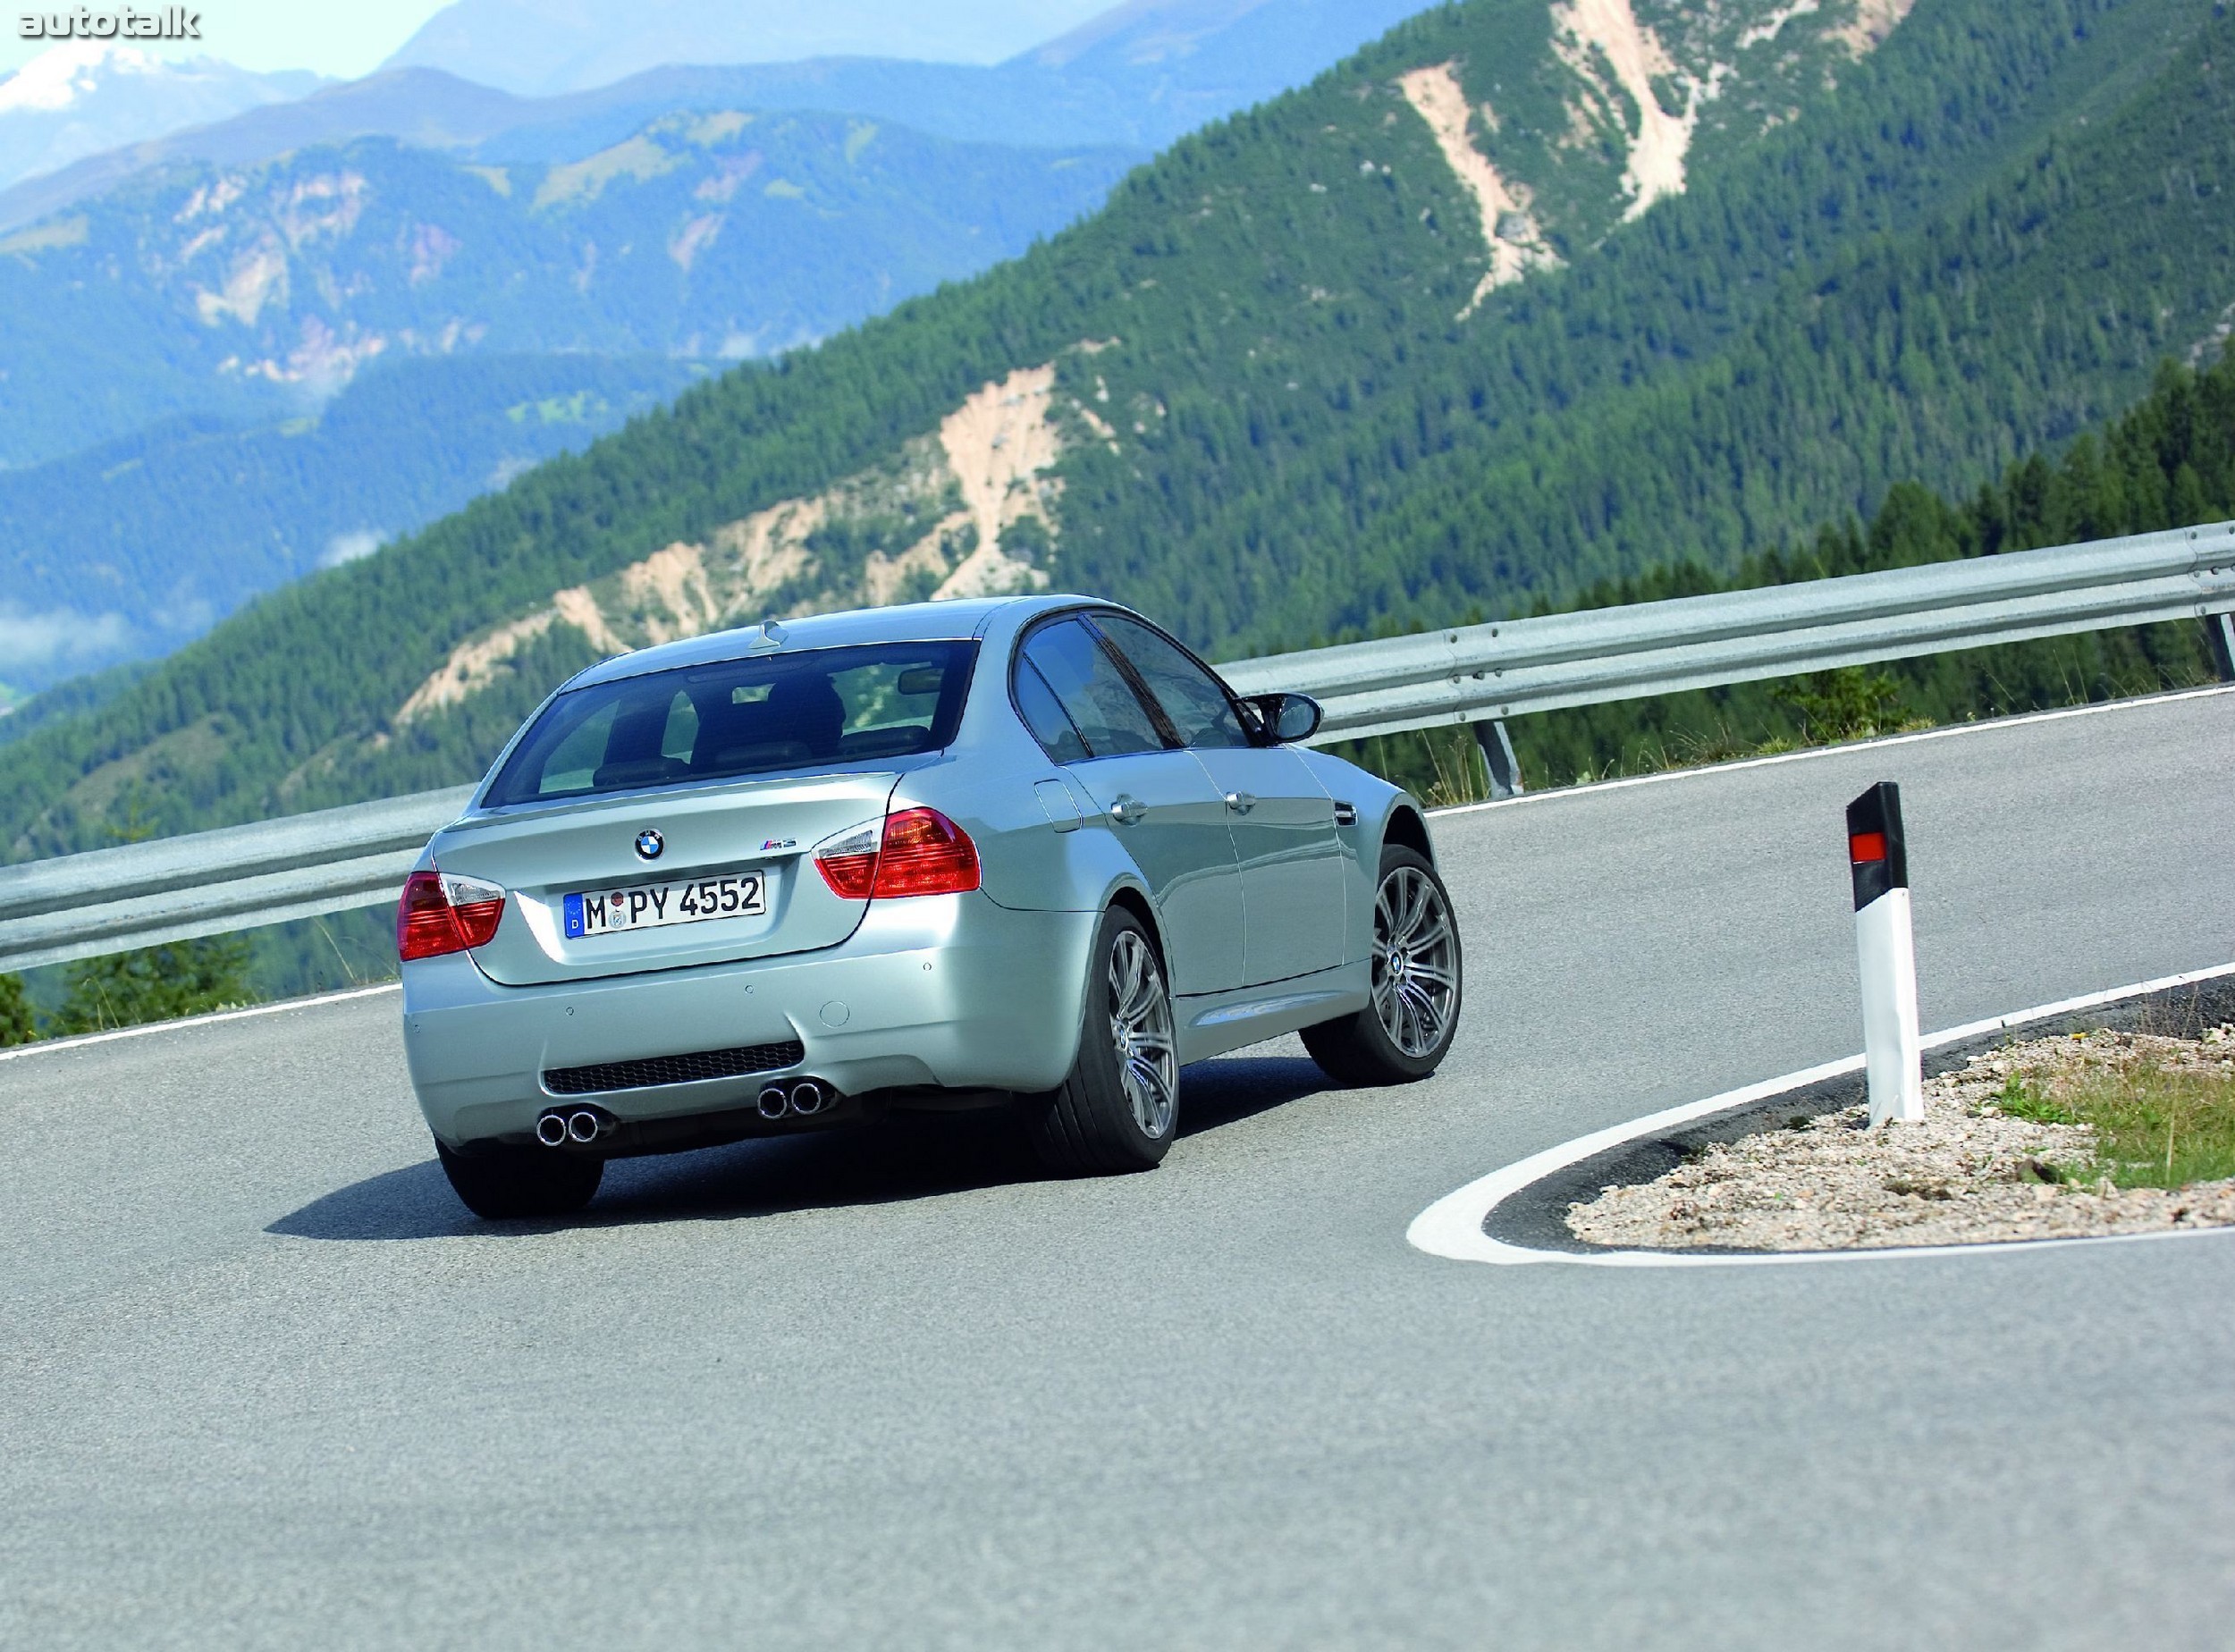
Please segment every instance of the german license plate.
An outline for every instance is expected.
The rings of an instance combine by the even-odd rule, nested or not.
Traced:
[[[766,911],[764,874],[750,873],[566,895],[563,899],[565,936],[570,940],[737,916],[761,915]]]

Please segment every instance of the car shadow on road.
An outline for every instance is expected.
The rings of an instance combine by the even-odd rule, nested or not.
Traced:
[[[271,1223],[265,1231],[283,1236],[341,1241],[409,1240],[457,1235],[515,1236],[551,1231],[674,1220],[734,1219],[812,1209],[891,1202],[1049,1179],[1016,1119],[1005,1110],[944,1116],[898,1116],[873,1127],[763,1139],[682,1154],[611,1161],[597,1199],[580,1215],[557,1221],[483,1223],[463,1210],[433,1159],[364,1179],[322,1196]],[[1180,1138],[1201,1137],[1330,1087],[1330,1081],[1307,1058],[1244,1055],[1200,1063],[1185,1071]]]

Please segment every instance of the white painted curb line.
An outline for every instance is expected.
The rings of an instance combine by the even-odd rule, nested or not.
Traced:
[[[400,982],[386,983],[319,996],[283,1000],[239,1009],[139,1025],[67,1039],[39,1041],[0,1051],[0,1063],[38,1055],[64,1052],[105,1043],[212,1024],[260,1017],[369,998],[400,990]]]
[[[1539,1250],[1493,1239],[1483,1230],[1491,1213],[1508,1198],[1556,1171],[1622,1144],[1863,1068],[1864,1057],[1857,1055],[1758,1083],[1582,1136],[1531,1156],[1461,1187],[1421,1211],[1407,1229],[1407,1242],[1422,1252],[1449,1260],[1501,1265],[1555,1263],[1624,1268],[1725,1267],[1960,1255],[2120,1241],[2192,1237],[2209,1233],[2235,1233],[2235,1228],[1995,1242],[1952,1245],[1754,1253],[1715,1253],[1607,1250],[1585,1252]],[[2235,962],[2051,1003],[1939,1032],[1921,1041],[1924,1050],[1936,1049],[2002,1030],[2174,988],[2235,975]]]

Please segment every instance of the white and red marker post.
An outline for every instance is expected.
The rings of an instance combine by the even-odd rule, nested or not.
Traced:
[[[1848,805],[1846,819],[1856,916],[1870,1124],[1873,1128],[1890,1121],[1918,1122],[1924,1117],[1911,906],[1899,790],[1894,782],[1882,781]]]

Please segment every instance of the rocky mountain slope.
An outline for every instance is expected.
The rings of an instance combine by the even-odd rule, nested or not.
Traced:
[[[112,703],[0,750],[0,831],[15,856],[93,840],[122,806],[180,827],[465,779],[556,677],[611,648],[777,611],[949,588],[1087,587],[1142,603],[1216,654],[1520,609],[1685,559],[1716,571],[1877,502],[1902,478],[1965,488],[2131,401],[2162,357],[2205,350],[2235,299],[2235,121],[2214,62],[2235,47],[2235,22],[2170,0],[1920,0],[1907,16],[1849,1],[1695,10],[1635,0],[1474,0],[1419,17],[1303,91],[1186,142],[1120,188],[1104,212],[1020,260],[775,366],[746,368],[404,543],[264,601]]]

